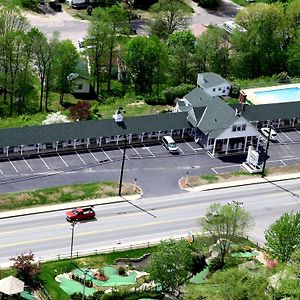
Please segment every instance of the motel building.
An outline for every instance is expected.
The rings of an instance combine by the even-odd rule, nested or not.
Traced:
[[[45,153],[51,153],[102,148],[115,148],[124,144],[125,138],[128,145],[136,145],[160,143],[161,138],[165,135],[171,135],[175,140],[186,139],[193,139],[213,156],[221,156],[247,152],[248,146],[252,146],[257,150],[261,142],[259,128],[272,124],[273,128],[292,127],[300,126],[300,102],[292,102],[248,105],[244,104],[232,105],[225,103],[222,97],[227,96],[231,87],[230,83],[217,74],[213,73],[203,73],[198,75],[197,86],[180,100],[176,101],[176,105],[173,113],[164,113],[144,116],[123,118],[121,111],[116,111],[114,118],[109,119],[85,121],[47,125],[0,129],[0,158],[14,158]]]

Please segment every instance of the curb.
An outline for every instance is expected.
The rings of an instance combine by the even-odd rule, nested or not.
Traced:
[[[183,182],[185,179],[185,177],[182,177],[178,180],[179,188],[185,190],[189,192],[196,191],[206,191],[224,189],[228,188],[244,186],[248,186],[256,184],[262,184],[271,182],[275,182],[288,180],[299,179],[300,177],[300,173],[296,173],[293,175],[287,175],[289,176],[281,175],[269,176],[262,178],[247,179],[241,180],[236,180],[236,182],[232,181],[220,183],[202,185],[193,187],[186,187],[186,186]]]

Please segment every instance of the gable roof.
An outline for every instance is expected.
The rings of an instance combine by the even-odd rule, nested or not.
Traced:
[[[124,118],[124,125],[126,126],[121,127],[112,119],[85,121],[47,125],[22,127],[20,128],[6,128],[0,129],[0,147],[23,145],[28,145],[38,143],[51,143],[56,141],[60,141],[89,138],[106,137],[121,135],[138,134],[156,131],[163,131],[175,129],[183,129],[192,127],[187,120],[187,115],[186,111],[181,113],[168,113],[152,115],[133,117]]]
[[[229,82],[219,75],[215,73],[211,72],[208,72],[204,73],[198,74],[198,76],[202,76],[204,81],[200,83],[201,87],[205,88],[209,88],[221,85],[222,84],[230,84]]]
[[[211,138],[216,138],[225,130],[238,120],[240,116],[236,116],[235,110],[218,97],[211,97],[200,88],[198,87],[194,89],[183,98],[190,102],[193,107],[197,121],[197,126],[203,133],[207,134],[209,133]],[[201,110],[197,109],[198,108],[202,108]],[[203,108],[208,108],[204,110]]]
[[[250,121],[263,121],[279,119],[285,119],[300,118],[300,102],[288,102],[286,103],[277,103],[257,105],[246,105],[244,112],[241,105],[242,104],[237,104],[231,105],[232,108],[236,108],[240,111],[241,115]]]

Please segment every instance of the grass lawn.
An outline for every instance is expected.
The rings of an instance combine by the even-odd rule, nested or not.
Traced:
[[[118,190],[119,184],[116,182],[97,182],[93,183],[81,184],[67,186],[48,188],[25,192],[17,192],[4,194],[0,195],[0,205],[1,203],[0,211],[25,208],[35,206],[51,204],[56,204],[82,200],[92,199],[116,196],[118,195]],[[131,184],[124,183],[122,190],[123,195],[135,193],[134,188]]]
[[[53,299],[66,300],[70,299],[70,296],[65,293],[59,286],[59,284],[54,279],[56,275],[71,271],[76,267],[68,260],[62,260],[60,261],[55,261],[43,263],[41,267],[41,271],[39,277],[42,281],[45,288],[52,297]],[[150,248],[138,249],[127,251],[117,252],[106,254],[101,255],[84,257],[84,258],[73,259],[73,263],[79,267],[89,267],[93,269],[97,269],[102,267],[111,265],[115,264],[115,259],[120,258],[137,258],[142,256],[143,254],[155,252],[157,248],[155,247],[148,247]]]

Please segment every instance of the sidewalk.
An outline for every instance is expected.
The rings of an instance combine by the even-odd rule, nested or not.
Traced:
[[[270,182],[274,182],[284,180],[288,180],[300,178],[300,173],[295,173],[291,174],[285,174],[281,175],[267,176],[263,178],[259,177],[249,179],[237,180],[209,184],[193,187],[189,187],[185,186],[185,177],[180,178],[178,182],[180,188],[185,190],[188,191],[206,191],[220,189],[235,187],[251,185],[256,184],[261,184]]]

